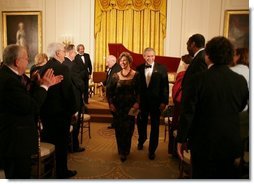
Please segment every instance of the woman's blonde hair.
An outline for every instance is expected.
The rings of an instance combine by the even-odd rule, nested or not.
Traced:
[[[44,53],[38,53],[35,57],[35,65],[41,65],[45,64],[48,60],[48,56]]]

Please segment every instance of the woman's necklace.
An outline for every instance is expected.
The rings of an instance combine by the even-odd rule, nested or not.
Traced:
[[[123,70],[120,71],[122,72],[120,72],[123,77],[128,77],[131,72],[131,68],[126,75],[123,74]]]

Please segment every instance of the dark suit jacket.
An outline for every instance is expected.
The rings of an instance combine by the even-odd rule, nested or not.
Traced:
[[[38,140],[37,129],[37,122],[35,121],[36,117],[39,113],[39,109],[46,97],[47,93],[45,89],[38,86],[34,86],[31,91],[27,91],[26,87],[21,83],[20,76],[17,75],[4,64],[0,71],[0,156],[15,157],[19,157],[32,155],[36,152],[38,148],[37,144]]]
[[[207,64],[205,62],[205,51],[203,50],[199,52],[193,59],[188,67],[186,71],[182,82],[182,87],[184,91],[184,88],[187,83],[188,85],[188,81],[190,77],[191,76],[196,73],[202,72],[203,71],[207,69]]]
[[[71,116],[77,111],[77,105],[75,99],[74,87],[72,83],[71,73],[68,67],[62,64],[54,58],[52,58],[44,65],[40,72],[43,74],[48,68],[52,68],[54,70],[54,74],[57,75],[63,75],[63,79],[60,83],[49,88],[48,92],[47,97],[42,107],[41,112],[41,117],[45,118],[50,117],[60,116],[60,117],[64,115]]]
[[[109,91],[109,86],[112,80],[112,76],[116,73],[122,70],[121,66],[117,63],[115,63],[112,67],[110,73],[108,74],[107,72],[106,79],[103,83],[104,86],[106,86],[106,96],[109,101],[109,93],[108,89]]]
[[[75,72],[79,69],[77,69],[78,65],[69,59],[67,58],[64,59],[66,60],[62,63],[67,66],[68,66],[69,70],[70,70],[71,74],[72,81],[74,85],[80,92],[80,93],[84,93],[84,84],[81,78],[80,77],[79,73]]]
[[[249,93],[247,83],[244,77],[233,72],[226,65],[213,65],[210,69],[195,75],[190,78],[188,87],[186,87],[186,96],[182,98],[182,107],[183,112],[181,115],[179,124],[178,139],[179,142],[186,142],[186,139],[189,138],[192,154],[196,154],[196,158],[212,160],[225,159],[233,159],[239,157],[241,153],[241,143],[239,121],[239,114],[244,108],[247,103]]]
[[[82,96],[81,96],[84,92],[84,83],[80,77],[78,73],[75,72],[75,67],[77,66],[74,62],[69,59],[70,58],[65,57],[65,59],[63,63],[63,65],[66,65],[69,69],[71,73],[71,80],[74,86],[74,90],[77,104],[79,110],[81,108],[82,104]]]
[[[103,83],[103,85],[107,87],[110,83],[112,79],[113,74],[118,72],[122,70],[121,66],[117,63],[115,63],[112,67],[110,73],[108,74],[107,72],[106,79]]]
[[[140,74],[140,102],[141,108],[147,107],[148,106],[158,108],[158,107],[161,103],[168,104],[169,96],[169,88],[168,77],[166,67],[155,62],[150,82],[148,88],[146,84],[145,71],[145,64],[141,64],[141,65],[137,67],[137,70]]]
[[[80,55],[78,54],[77,54],[73,62],[72,71],[73,72],[77,74],[79,78],[83,81],[83,85],[84,87],[83,89],[85,92],[85,88],[87,88],[86,90],[88,90],[88,86],[89,77],[90,73],[87,68],[87,64],[85,65],[82,60]]]
[[[92,66],[91,62],[90,55],[86,53],[84,53],[85,63],[84,65],[82,58],[81,59],[81,55],[77,54],[75,57],[75,61],[73,62],[76,62],[81,68],[81,70],[86,70],[90,76],[92,73]]]
[[[62,64],[67,66],[69,69],[71,71],[73,63],[69,58],[65,57],[65,59]]]

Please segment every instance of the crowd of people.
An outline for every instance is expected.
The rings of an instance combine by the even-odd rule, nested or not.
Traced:
[[[81,152],[86,150],[80,146],[78,139],[81,120],[81,116],[88,103],[88,82],[92,74],[92,66],[89,54],[85,53],[85,45],[79,44],[76,49],[74,44],[66,45],[59,43],[50,43],[47,49],[48,56],[44,53],[38,53],[35,58],[35,62],[30,71],[30,78],[25,76],[28,60],[26,48],[20,45],[10,45],[5,48],[3,54],[3,63],[0,69],[0,159],[7,179],[26,179],[31,177],[32,155],[36,154],[38,147],[38,134],[36,125],[38,120],[42,121],[41,141],[55,144],[56,178],[60,179],[74,177],[78,172],[68,169],[67,158],[68,152]],[[243,152],[242,143],[249,135],[248,109],[249,91],[249,74],[248,51],[245,47],[235,49],[230,41],[222,36],[214,37],[205,44],[205,37],[200,34],[194,34],[187,40],[187,48],[188,54],[182,57],[185,67],[177,76],[173,89],[173,101],[175,105],[173,119],[173,128],[177,130],[176,147],[172,147],[171,138],[169,142],[169,153],[174,153],[182,160],[184,150],[190,149],[191,155],[192,178],[212,178],[216,179],[225,178],[239,178],[239,161]],[[112,55],[107,56],[106,63],[108,68],[106,78],[101,84],[106,87],[106,95],[109,107],[113,117],[111,128],[114,128],[118,154],[121,161],[126,161],[131,149],[133,132],[136,122],[138,131],[138,139],[137,150],[143,150],[145,141],[149,138],[148,151],[148,159],[152,160],[156,159],[156,150],[159,144],[159,134],[160,118],[169,102],[169,82],[167,70],[165,66],[156,62],[156,54],[154,49],[147,47],[143,53],[144,63],[134,69],[132,65],[133,59],[130,53],[122,52],[118,58]],[[70,125],[73,126],[72,149],[69,148]],[[148,121],[151,127],[150,134],[147,133]]]

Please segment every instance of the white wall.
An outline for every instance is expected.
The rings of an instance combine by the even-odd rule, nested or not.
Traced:
[[[223,35],[224,15],[225,10],[249,9],[249,4],[248,0],[168,0],[167,9],[168,16],[167,21],[167,30],[165,42],[165,55],[179,57],[187,52],[186,47],[186,43],[188,39],[191,35],[196,33],[200,33],[204,35],[207,41],[214,37],[214,36]]]
[[[93,62],[94,54],[94,0],[0,0],[0,11],[42,11],[42,17],[43,39],[42,47],[44,52],[46,52],[46,48],[49,43],[55,41],[63,41],[63,35],[71,35],[73,38],[74,44],[83,43]],[[249,9],[248,0],[167,0],[167,16],[168,14],[167,23],[167,29],[165,43],[165,55],[179,57],[186,53],[186,42],[191,35],[195,33],[200,33],[204,35],[207,40],[215,36],[224,34],[223,33],[224,11],[228,9]],[[2,37],[0,39],[0,54],[2,57],[3,42]],[[2,36],[2,18],[0,19],[0,32]]]

